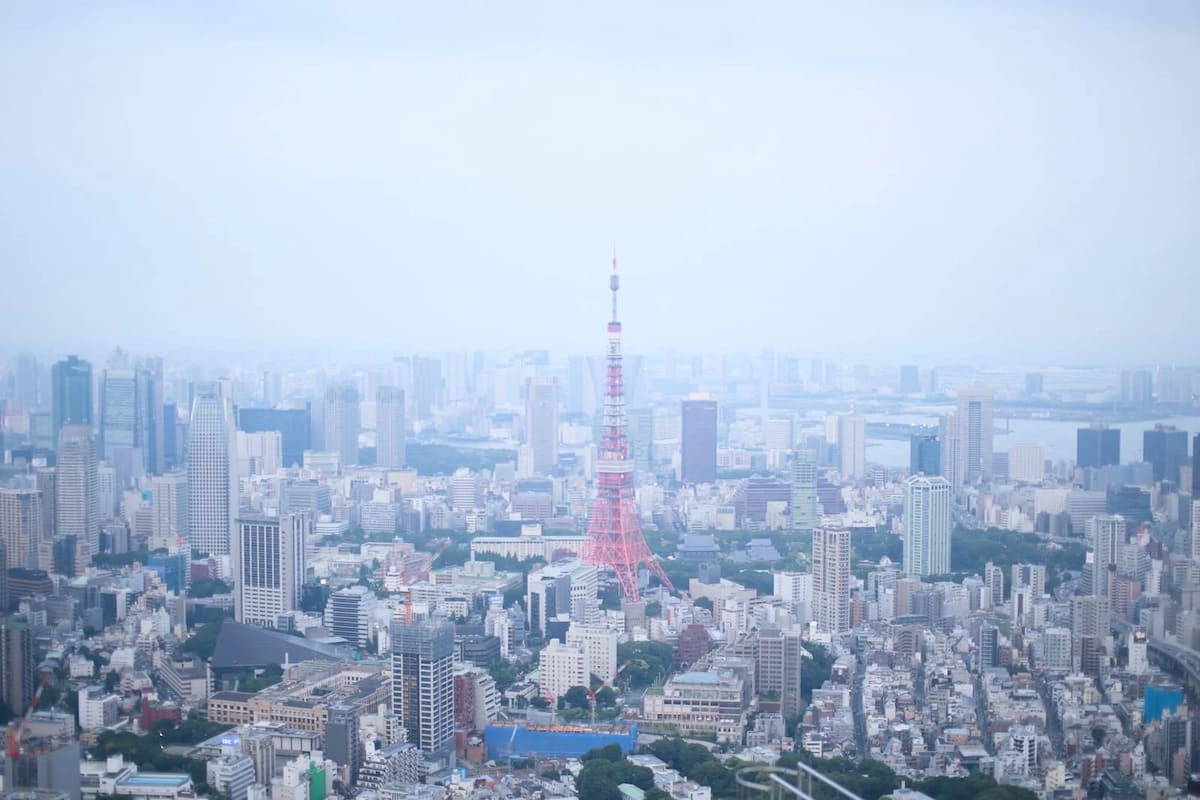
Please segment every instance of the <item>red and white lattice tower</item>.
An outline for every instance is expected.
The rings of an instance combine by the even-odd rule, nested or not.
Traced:
[[[658,562],[650,551],[640,528],[632,478],[633,463],[629,456],[623,386],[621,344],[621,325],[617,317],[617,293],[619,286],[615,254],[610,285],[612,293],[612,318],[608,325],[608,345],[602,427],[598,465],[598,488],[581,557],[586,562],[612,570],[618,579],[624,596],[635,601],[639,599],[638,568],[644,566],[670,589],[674,588]]]

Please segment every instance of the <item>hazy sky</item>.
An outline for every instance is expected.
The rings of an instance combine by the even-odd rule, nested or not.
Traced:
[[[606,271],[614,239],[621,257],[628,347],[637,351],[779,348],[798,352],[966,362],[1197,362],[1200,342],[1200,4],[1143,2],[619,3],[538,3],[4,3],[0,20],[0,348],[168,352],[182,348],[406,352],[474,347],[602,351]]]

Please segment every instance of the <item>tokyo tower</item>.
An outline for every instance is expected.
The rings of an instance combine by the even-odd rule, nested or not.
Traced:
[[[598,463],[598,491],[593,505],[587,536],[581,551],[582,561],[612,570],[619,581],[623,595],[635,601],[639,599],[638,568],[644,566],[669,589],[675,590],[661,566],[650,551],[640,528],[632,480],[633,464],[629,456],[623,386],[621,344],[621,325],[617,317],[617,295],[619,283],[615,253],[610,285],[612,295],[612,318],[607,327],[608,344],[601,441]]]

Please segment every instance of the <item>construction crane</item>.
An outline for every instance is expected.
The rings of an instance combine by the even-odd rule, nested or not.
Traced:
[[[17,758],[21,752],[21,744],[30,716],[37,707],[43,691],[49,683],[50,673],[46,672],[43,676],[41,681],[26,712],[19,722],[15,722],[10,724],[6,733],[7,757],[11,760]]]

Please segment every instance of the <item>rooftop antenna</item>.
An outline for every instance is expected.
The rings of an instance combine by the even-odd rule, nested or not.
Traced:
[[[617,260],[615,240],[613,241],[613,250],[612,265],[613,271],[610,280],[610,288],[612,292],[612,321],[617,323],[617,292],[619,288],[619,276],[617,272]]]

